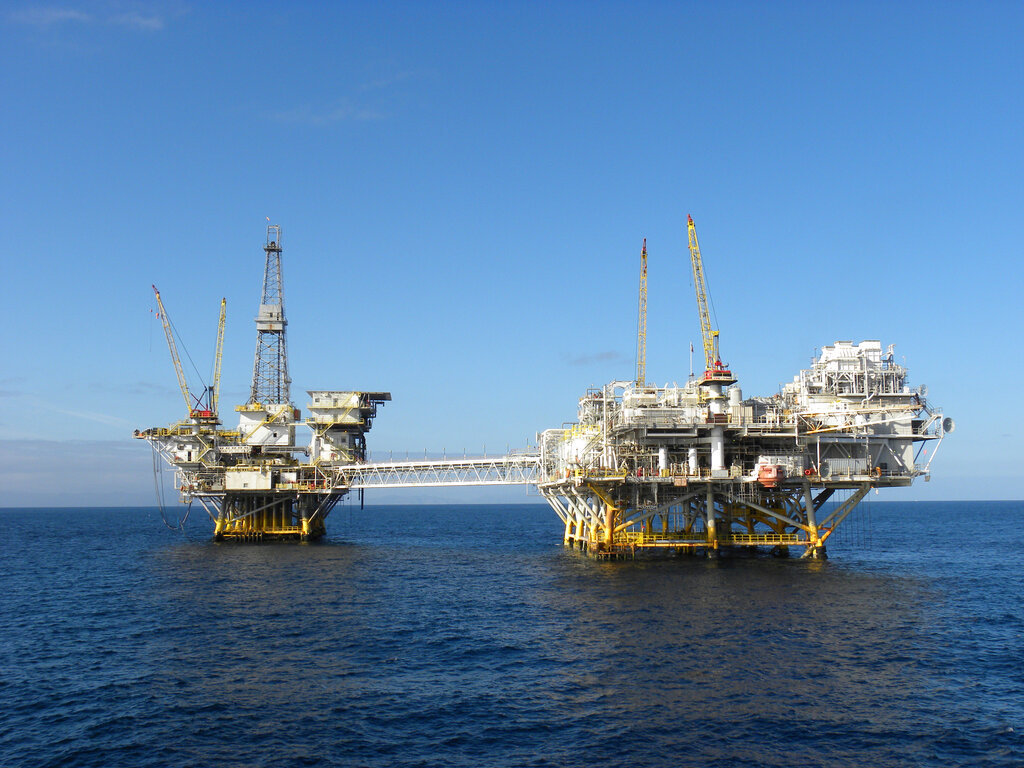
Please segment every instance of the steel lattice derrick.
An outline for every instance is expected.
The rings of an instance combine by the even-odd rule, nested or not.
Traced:
[[[270,224],[267,228],[267,240],[264,247],[266,258],[261,302],[256,320],[258,334],[249,404],[290,403],[290,379],[288,373],[286,334],[287,321],[285,316],[282,266],[281,227]]]

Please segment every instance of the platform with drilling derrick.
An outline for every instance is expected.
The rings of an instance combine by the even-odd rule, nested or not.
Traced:
[[[175,471],[175,484],[183,502],[200,504],[214,521],[214,536],[219,540],[315,539],[326,533],[325,522],[332,509],[352,489],[338,479],[337,467],[364,461],[366,454],[366,435],[380,406],[391,399],[389,392],[338,390],[310,390],[306,419],[291,400],[286,337],[281,228],[273,224],[267,228],[263,288],[256,318],[257,339],[249,401],[236,407],[238,426],[224,430],[219,415],[219,377],[225,310],[222,301],[216,353],[214,382],[199,399],[191,394],[177,351],[177,343],[159,292],[154,289],[173,364],[186,405],[186,418],[168,427],[137,430],[133,436],[146,441]],[[308,444],[297,443],[297,427],[309,430]]]

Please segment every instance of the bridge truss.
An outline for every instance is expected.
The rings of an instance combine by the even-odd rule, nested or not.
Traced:
[[[540,454],[513,454],[504,456],[487,458],[473,458],[353,464],[334,468],[330,471],[336,484],[351,490],[375,488],[403,488],[449,486],[527,485],[536,484],[539,478],[540,464]]]

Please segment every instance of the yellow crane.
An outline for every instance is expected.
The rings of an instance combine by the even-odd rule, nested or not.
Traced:
[[[216,345],[215,350],[214,371],[211,389],[210,406],[213,417],[217,418],[219,406],[219,391],[221,375],[221,366],[224,334],[226,318],[226,298],[222,298],[221,302]]]
[[[708,299],[702,259],[692,216],[688,215],[688,235],[694,283],[700,320],[706,368],[703,380],[730,383],[734,380],[731,373],[721,361],[719,351],[718,330],[713,328],[708,307]]]
[[[636,387],[642,387],[646,385],[646,354],[647,296],[647,265],[646,238],[644,238],[641,256],[641,266],[639,292],[637,361]]]
[[[192,399],[190,395],[185,376],[177,350],[168,316],[163,304],[160,293],[156,286],[151,285],[155,294],[158,307],[158,315],[163,327],[177,377],[180,389],[186,405],[186,411],[191,415],[193,410],[192,405]]]
[[[158,316],[161,321],[179,385],[189,417],[207,420],[216,420],[218,411],[220,376],[226,313],[226,299],[222,298],[221,303],[215,354],[213,382],[205,394],[205,404],[202,398],[195,398],[190,392],[178,352],[171,324],[158,289],[154,284],[152,287],[155,294],[158,308]]]

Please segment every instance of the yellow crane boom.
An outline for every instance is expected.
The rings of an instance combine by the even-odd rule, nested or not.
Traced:
[[[709,380],[720,380],[731,379],[731,373],[723,364],[720,359],[718,339],[719,331],[713,328],[708,305],[708,297],[702,260],[693,219],[688,214],[688,235],[695,290],[700,320],[706,368],[704,379]]]
[[[221,375],[221,366],[226,315],[226,298],[222,298],[221,302],[215,353],[213,380],[211,388],[210,408],[214,417],[218,415],[219,401],[219,391]]]
[[[646,238],[644,238],[641,256],[641,266],[639,292],[638,327],[636,386],[643,387],[646,383],[646,336],[647,314],[647,265]]]
[[[180,389],[186,405],[186,411],[190,416],[192,412],[192,403],[185,376],[175,343],[171,326],[158,289],[153,284],[152,288],[155,294],[158,307],[159,317],[162,323],[170,353],[177,377]]]

